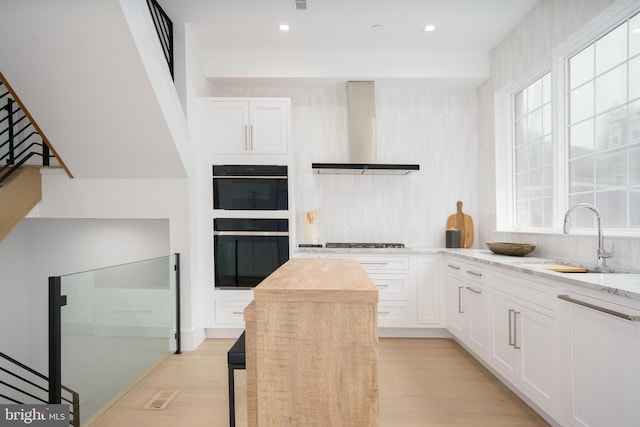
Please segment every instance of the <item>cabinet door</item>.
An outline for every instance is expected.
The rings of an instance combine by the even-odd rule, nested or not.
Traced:
[[[490,328],[491,340],[490,363],[498,372],[508,380],[514,383],[517,375],[517,353],[514,349],[514,341],[518,338],[514,333],[513,325],[515,314],[514,303],[493,293],[490,299]]]
[[[417,303],[418,323],[425,324],[440,324],[440,285],[438,270],[438,257],[416,257],[415,262],[415,276],[417,292]]]
[[[559,306],[561,317],[562,342],[566,345],[568,365],[562,370],[568,373],[565,391],[568,397],[565,416],[568,426],[614,426],[618,427],[637,426],[639,422],[640,384],[640,322],[627,320],[592,308],[585,307],[569,302],[561,301]],[[634,316],[638,316],[640,311],[588,298],[581,295],[571,295],[572,298]]]
[[[200,124],[201,136],[204,143],[210,144],[212,153],[219,154],[234,154],[249,153],[250,146],[249,141],[249,104],[245,101],[203,101]]]
[[[249,131],[249,149],[252,154],[286,154],[288,134],[287,127],[287,103],[283,101],[252,101],[249,105],[250,110],[249,114],[250,118]]]
[[[465,287],[465,295],[464,299],[466,303],[466,313],[468,317],[468,321],[467,345],[472,350],[480,357],[485,358],[487,353],[489,330],[488,326],[489,324],[486,308],[486,297],[484,288],[472,283],[467,283]]]
[[[519,363],[518,380],[518,388],[535,403],[551,416],[556,417],[556,389],[557,367],[555,339],[555,320],[541,313],[522,306],[514,306],[516,310],[514,314],[514,327],[517,332],[514,342],[518,352]]]
[[[462,279],[457,275],[449,273],[446,278],[447,312],[447,329],[462,341],[464,339],[465,325],[464,303],[463,299],[464,293],[464,284]]]

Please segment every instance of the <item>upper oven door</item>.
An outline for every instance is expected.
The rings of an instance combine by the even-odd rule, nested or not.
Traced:
[[[213,201],[214,209],[231,210],[288,210],[288,183],[286,166],[239,166],[213,166]]]

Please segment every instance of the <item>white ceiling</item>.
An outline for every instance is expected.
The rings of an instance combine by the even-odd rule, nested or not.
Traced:
[[[488,54],[539,1],[535,0],[307,0],[307,11],[297,11],[294,6],[295,0],[160,0],[159,2],[175,23],[189,23],[205,52],[253,51],[274,52],[471,52]],[[438,27],[434,33],[424,33],[421,28],[426,24],[433,24]],[[278,25],[286,22],[291,28],[288,33],[279,32]]]

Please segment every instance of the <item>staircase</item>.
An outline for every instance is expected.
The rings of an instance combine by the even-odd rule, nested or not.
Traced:
[[[51,159],[59,167],[67,168],[59,160],[51,146],[35,122],[0,72],[0,243],[19,222],[35,207],[42,197],[42,186],[39,168],[51,165]]]

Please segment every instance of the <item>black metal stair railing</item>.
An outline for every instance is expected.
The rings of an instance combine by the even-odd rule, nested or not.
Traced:
[[[38,131],[25,112],[16,101],[0,74],[0,184],[20,167],[30,162],[31,158],[38,157],[42,159],[37,163],[49,167],[52,156],[47,145]]]
[[[37,371],[25,365],[5,354],[0,351],[0,403],[11,404],[45,404],[49,403],[49,389],[48,391],[49,378]],[[62,387],[63,392],[61,401],[70,405],[70,415],[69,419],[71,427],[80,427],[79,400],[79,394],[63,385]]]
[[[161,7],[156,0],[147,0],[147,3],[164,53],[165,58],[167,61],[172,78],[174,78],[174,58],[173,35],[173,25],[171,20],[164,10]]]

